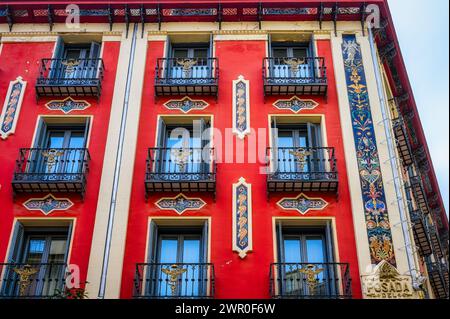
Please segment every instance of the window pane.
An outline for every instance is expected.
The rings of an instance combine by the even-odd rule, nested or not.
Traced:
[[[314,238],[308,237],[306,241],[307,253],[307,258],[306,262],[315,263],[321,263],[325,262],[323,246],[323,240],[320,238]]]
[[[183,262],[186,263],[199,263],[200,261],[200,240],[198,239],[185,239],[184,241],[183,254]]]
[[[285,48],[274,48],[273,51],[273,57],[276,58],[286,58],[287,56],[287,49]]]
[[[293,57],[296,58],[306,58],[307,56],[307,49],[305,48],[293,48]]]
[[[42,257],[44,253],[45,249],[45,243],[46,243],[45,239],[30,239],[29,244],[28,250],[28,254],[25,260],[25,263],[41,263],[42,261]]]
[[[83,148],[85,143],[84,142],[84,132],[72,132],[71,135],[69,142],[69,148]]]
[[[60,263],[64,262],[65,258],[66,249],[67,241],[64,239],[54,239],[51,241],[49,257],[48,258],[48,262],[53,263]]]
[[[64,132],[50,132],[49,135],[49,140],[47,146],[49,148],[62,148],[64,143]]]
[[[285,239],[284,242],[284,262],[289,263],[297,263],[301,262],[301,244],[299,239]]]
[[[188,56],[188,50],[186,49],[174,49],[173,53],[173,57],[176,58],[187,58]]]
[[[174,239],[162,239],[161,241],[161,245],[159,257],[159,263],[176,263],[177,261],[177,252],[178,240]]]

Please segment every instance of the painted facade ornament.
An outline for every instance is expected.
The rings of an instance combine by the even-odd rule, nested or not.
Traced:
[[[90,107],[91,105],[87,101],[81,100],[75,100],[70,97],[65,98],[67,99],[61,100],[54,100],[50,101],[44,105],[50,110],[57,111],[61,111],[66,114],[70,113],[72,111],[81,111],[86,109]]]
[[[413,290],[412,277],[409,275],[401,275],[396,268],[387,261],[383,260],[375,267],[373,273],[367,276],[362,276],[362,280],[363,292],[366,298],[371,299],[408,299],[421,298],[421,292]]]
[[[238,252],[241,258],[245,258],[248,252],[252,250],[252,207],[251,184],[246,183],[245,179],[241,177],[238,183],[233,184],[233,235],[233,251]]]
[[[175,296],[177,292],[178,283],[179,279],[178,279],[180,275],[181,275],[187,271],[187,269],[185,269],[181,268],[181,266],[174,264],[167,268],[162,268],[161,271],[168,276],[168,280],[166,284],[170,286],[172,296]]]
[[[170,100],[163,104],[167,109],[174,110],[179,110],[183,112],[183,113],[187,113],[192,110],[202,110],[209,106],[209,105],[206,101],[202,100],[193,100],[188,97],[184,97],[183,99],[177,100]]]
[[[183,195],[184,194],[180,194],[175,197],[171,198],[162,198],[158,200],[155,204],[159,209],[166,210],[172,210],[176,211],[180,215],[184,213],[185,211],[190,210],[198,210],[204,207],[207,204],[200,198],[189,198]]]
[[[385,194],[375,133],[366,81],[365,73],[360,45],[357,43],[355,35],[344,35],[343,40],[342,49],[347,86],[353,130],[359,172],[366,225],[369,241],[371,260],[372,264],[377,264],[385,259],[394,266],[396,265],[390,222],[389,221]]]
[[[276,101],[273,105],[277,108],[283,110],[290,110],[295,113],[297,113],[303,110],[311,110],[317,107],[319,104],[313,100],[307,99],[308,100],[301,99],[296,96],[295,96],[290,99],[286,100],[281,99]]]
[[[285,210],[296,210],[303,215],[312,210],[322,210],[328,206],[328,202],[321,198],[311,198],[302,193],[298,196],[294,198],[283,198],[279,201],[277,203],[278,206]]]
[[[18,120],[27,82],[25,81],[19,76],[16,80],[10,82],[9,86],[0,118],[0,137],[5,140],[9,135],[14,133]]]
[[[25,296],[28,289],[31,286],[32,282],[31,277],[36,274],[39,270],[39,269],[31,267],[30,265],[25,265],[21,268],[14,268],[13,271],[18,274],[19,280],[19,296]]]
[[[23,203],[23,206],[29,210],[36,210],[40,211],[44,214],[47,215],[56,210],[66,210],[73,206],[73,203],[69,199],[65,198],[56,198],[51,194],[50,194],[43,198],[34,198],[30,199]]]
[[[249,81],[244,79],[242,75],[237,78],[239,79],[233,81],[233,133],[237,134],[238,138],[244,139],[247,134],[250,134],[250,99],[249,101],[250,94],[250,90]]]

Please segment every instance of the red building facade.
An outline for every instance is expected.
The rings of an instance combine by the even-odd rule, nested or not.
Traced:
[[[448,298],[448,223],[386,2],[361,3],[357,1],[284,3],[275,0],[262,2],[200,1],[188,5],[175,1],[144,1],[126,4],[81,0],[75,8],[67,9],[67,4],[12,2],[0,5],[0,96],[5,103],[2,111],[0,195],[2,221],[0,225],[1,297],[50,297],[56,288],[68,285],[67,277],[75,278],[92,298]],[[406,286],[402,291],[379,291],[386,272],[394,272]],[[373,22],[376,28],[368,30],[365,20]],[[27,282],[22,275],[31,272]]]

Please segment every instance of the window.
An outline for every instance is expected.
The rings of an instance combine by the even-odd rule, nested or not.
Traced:
[[[148,294],[158,297],[192,297],[205,296],[207,293],[207,285],[209,266],[207,263],[208,239],[208,221],[201,222],[202,224],[191,226],[162,226],[152,222],[150,226],[150,250],[149,254],[150,264],[148,264],[147,274],[149,286],[145,288]],[[175,272],[177,274],[174,278],[170,276]]]
[[[73,79],[79,79],[96,78],[100,63],[99,59],[100,55],[101,44],[94,41],[87,43],[65,43],[63,39],[59,36],[54,54],[54,60],[51,67],[50,77]]]
[[[305,296],[332,295],[331,290],[336,289],[333,282],[336,274],[332,251],[330,225],[324,227],[320,226],[314,227],[298,226],[286,224],[279,222],[277,229],[277,235],[279,268],[277,268],[281,292],[280,295]]]
[[[71,225],[60,227],[29,227],[17,222],[15,228],[13,238],[10,247],[10,254],[8,260],[9,265],[5,270],[2,288],[2,295],[9,296],[46,296],[50,297],[54,295],[57,289],[61,289],[64,285],[66,266],[69,247],[69,242],[71,234]],[[29,266],[35,271],[30,277],[29,284],[23,292],[20,288],[18,274],[15,269],[22,269]]]
[[[203,118],[187,120],[177,124],[161,119],[159,123],[159,136],[158,143],[160,154],[155,154],[159,159],[158,164],[160,172],[169,173],[200,173],[209,171],[209,153],[205,146],[209,140],[204,139],[204,132],[209,126],[209,121]]]
[[[209,60],[210,54],[209,43],[199,43],[197,44],[172,44],[171,56],[172,60],[170,71],[172,78],[207,78],[211,77],[211,61]]]
[[[272,42],[271,45],[270,52],[273,59],[271,67],[272,76],[278,78],[308,78],[312,76],[314,63],[311,57],[313,57],[312,43],[296,43]]]
[[[35,143],[35,150],[37,150],[32,158],[32,162],[36,166],[33,168],[35,172],[48,173],[80,173],[83,168],[83,162],[86,156],[86,148],[89,125],[89,118],[81,118],[75,123],[66,123],[68,124],[57,123],[57,119],[53,117],[52,121],[48,121],[41,119],[38,129],[37,136]]]
[[[277,118],[273,123],[273,144],[276,149],[275,153],[278,163],[278,168],[280,172],[317,172],[323,169],[324,164],[323,160],[325,156],[324,152],[321,148],[322,144],[320,130],[320,124],[309,123],[295,124],[277,124]]]

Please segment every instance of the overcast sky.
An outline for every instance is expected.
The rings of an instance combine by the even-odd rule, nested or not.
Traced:
[[[417,104],[431,154],[447,213],[449,213],[449,0],[389,0],[389,5],[392,13],[402,52],[414,92],[415,99]]]

